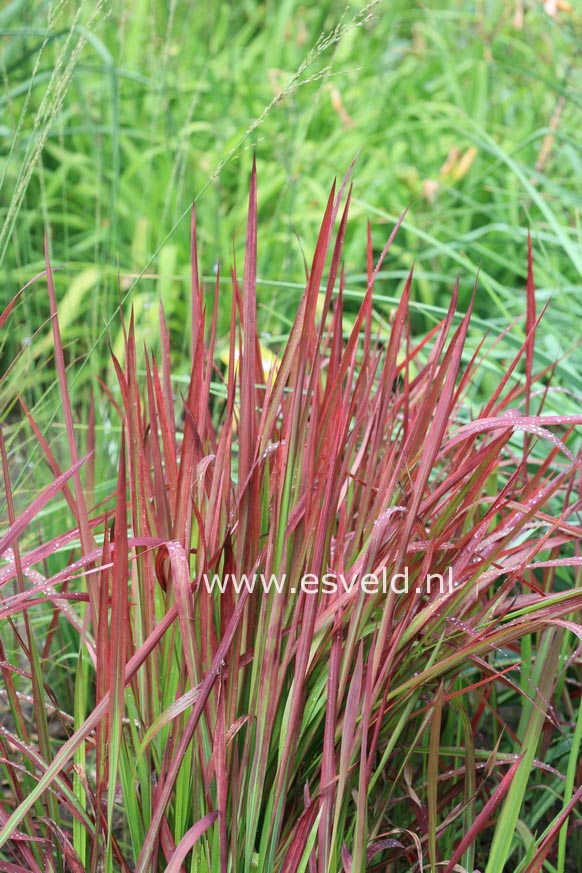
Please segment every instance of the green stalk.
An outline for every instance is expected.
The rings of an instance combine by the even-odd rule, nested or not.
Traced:
[[[535,703],[529,699],[524,701],[518,736],[520,740],[519,754],[523,756],[506,797],[497,822],[485,873],[498,873],[503,870],[512,852],[512,845],[520,813],[527,789],[537,748],[546,716],[548,705],[553,693],[553,689],[559,664],[563,633],[563,629],[549,628],[540,633],[539,643],[531,675],[532,685],[540,692]]]

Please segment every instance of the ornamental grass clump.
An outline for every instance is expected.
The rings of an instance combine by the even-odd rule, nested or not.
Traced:
[[[21,397],[22,423],[34,436],[53,478],[24,508],[12,483],[10,424],[0,431],[7,521],[0,537],[0,602],[4,723],[0,728],[0,763],[4,785],[0,806],[0,868],[7,871],[154,871],[359,873],[363,871],[565,871],[579,822],[580,678],[580,467],[575,430],[582,418],[542,414],[552,372],[535,372],[536,311],[531,246],[528,255],[526,340],[476,414],[467,396],[487,355],[482,342],[472,356],[465,351],[471,313],[456,314],[456,286],[445,318],[424,337],[411,335],[408,312],[413,276],[407,278],[387,336],[376,327],[373,292],[398,224],[375,265],[370,235],[367,257],[367,289],[349,331],[344,332],[343,246],[350,198],[347,182],[330,194],[313,260],[293,325],[274,365],[265,366],[256,310],[257,194],[252,170],[243,281],[232,271],[232,324],[227,367],[218,364],[216,326],[223,289],[219,275],[208,298],[199,274],[194,216],[192,226],[191,370],[184,397],[172,376],[170,333],[160,312],[160,358],[137,348],[133,316],[123,325],[125,354],[112,360],[117,382],[97,388],[85,421],[75,422],[48,253],[46,268],[63,423],[53,444]],[[107,486],[112,453],[116,453],[115,483]],[[60,670],[75,677],[53,690]],[[0,316],[3,331],[17,309]]]

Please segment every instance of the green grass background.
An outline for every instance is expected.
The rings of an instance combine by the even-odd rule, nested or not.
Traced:
[[[12,0],[0,12],[1,103],[0,118],[0,298],[4,305],[43,265],[43,232],[48,229],[61,309],[61,324],[71,361],[90,358],[79,380],[109,359],[105,336],[118,343],[119,321],[111,325],[119,299],[134,305],[139,329],[146,337],[157,322],[157,299],[164,300],[177,356],[183,351],[189,292],[189,214],[193,199],[198,209],[203,270],[210,279],[219,258],[226,273],[234,257],[241,270],[248,182],[252,151],[257,150],[259,177],[259,276],[264,342],[285,332],[296,305],[331,181],[343,175],[356,154],[354,201],[346,251],[348,306],[357,307],[364,286],[366,219],[372,220],[375,250],[380,251],[396,218],[408,204],[410,209],[378,287],[377,309],[386,318],[413,262],[418,329],[431,322],[447,304],[456,275],[460,271],[462,306],[466,306],[479,268],[478,331],[499,330],[523,311],[528,229],[533,235],[539,305],[552,299],[541,348],[549,362],[564,354],[578,339],[582,259],[580,220],[581,136],[580,13],[575,9],[550,17],[541,2],[401,2],[269,2],[194,4],[182,0],[78,3]],[[38,377],[38,353],[27,352],[30,338],[49,315],[45,289],[37,283],[22,296],[15,327],[4,341],[4,365],[21,350]],[[219,329],[224,335],[230,318],[230,303],[225,299]],[[553,124],[555,136],[545,160],[541,160],[544,140]],[[573,383],[575,357],[571,366],[563,378]]]

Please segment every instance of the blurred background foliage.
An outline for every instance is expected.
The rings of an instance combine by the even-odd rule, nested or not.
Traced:
[[[211,291],[218,260],[227,279],[233,256],[241,273],[251,152],[257,152],[259,180],[259,288],[264,345],[284,334],[299,297],[332,179],[342,179],[355,155],[354,192],[346,251],[347,306],[356,309],[365,286],[366,220],[372,221],[374,247],[379,253],[398,214],[411,206],[377,286],[379,323],[387,322],[409,268],[415,264],[414,315],[419,330],[438,319],[460,271],[462,309],[467,305],[479,270],[475,332],[498,331],[523,312],[528,230],[532,232],[539,306],[552,299],[540,346],[549,364],[577,343],[581,312],[582,258],[580,215],[582,71],[579,51],[582,15],[566,3],[449,0],[435,3],[385,0],[367,5],[293,0],[204,4],[175,0],[130,0],[124,3],[10,0],[0,12],[1,105],[0,120],[0,295],[2,306],[44,266],[43,233],[48,229],[64,338],[70,361],[91,360],[79,374],[81,381],[108,364],[107,338],[119,348],[118,301],[134,305],[139,332],[144,340],[157,322],[157,299],[163,299],[177,358],[188,351],[190,203],[196,201],[202,267]],[[3,368],[20,353],[20,363],[37,377],[42,344],[29,342],[48,317],[46,289],[41,281],[22,293],[10,335],[3,340]],[[230,302],[227,293],[220,311],[219,333],[228,330]],[[560,367],[574,389],[576,355]],[[525,334],[522,322],[513,329],[517,341]]]

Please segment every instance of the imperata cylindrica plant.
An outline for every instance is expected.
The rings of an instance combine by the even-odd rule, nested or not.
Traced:
[[[0,866],[7,871],[196,871],[200,873],[408,871],[562,870],[580,809],[576,772],[582,729],[579,710],[580,571],[579,416],[545,413],[554,373],[536,368],[537,313],[531,241],[524,301],[525,341],[509,348],[492,390],[473,391],[492,348],[504,345],[504,335],[473,342],[471,311],[457,312],[458,283],[443,318],[422,337],[413,333],[408,312],[415,279],[409,274],[389,321],[377,318],[375,295],[403,216],[378,257],[368,236],[366,289],[347,326],[342,255],[351,195],[348,176],[329,196],[305,285],[290,332],[268,368],[257,313],[257,177],[252,165],[243,275],[209,283],[201,277],[193,212],[189,376],[186,388],[173,377],[172,334],[160,309],[157,353],[140,349],[133,315],[120,313],[124,353],[113,357],[114,380],[96,382],[90,403],[79,403],[62,341],[48,243],[45,272],[34,286],[49,285],[52,345],[60,395],[50,427],[19,397],[19,417],[0,427],[5,522],[0,532],[0,657],[4,719],[0,729]],[[41,454],[33,496],[19,490],[15,433],[27,433]],[[226,298],[232,313],[226,365],[217,356],[218,311]],[[525,829],[520,813],[532,787],[542,802],[535,832]],[[9,304],[0,316],[1,331],[9,331],[18,310]],[[566,723],[574,742],[560,744]]]

